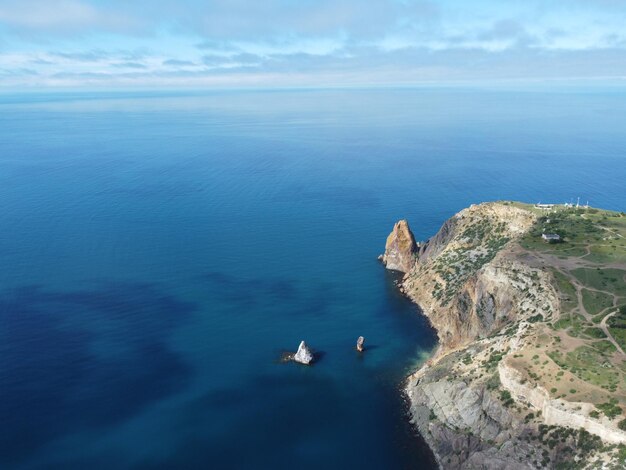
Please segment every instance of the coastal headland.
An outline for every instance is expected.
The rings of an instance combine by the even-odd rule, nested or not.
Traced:
[[[459,212],[443,224],[439,232],[425,242],[415,242],[407,221],[398,222],[389,236],[382,260],[388,268],[404,272],[400,289],[417,304],[436,329],[440,343],[435,355],[407,379],[405,390],[409,398],[411,419],[443,468],[519,469],[538,468],[623,468],[626,463],[626,259],[626,217],[625,213],[567,205],[535,205],[506,201],[476,204]]]

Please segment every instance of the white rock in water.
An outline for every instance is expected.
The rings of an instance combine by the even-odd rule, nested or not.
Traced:
[[[364,337],[362,336],[360,336],[357,341],[356,347],[357,351],[362,352],[363,352],[364,348]]]
[[[313,354],[304,341],[301,342],[297,351],[293,358],[294,361],[307,365],[311,363],[313,359]]]

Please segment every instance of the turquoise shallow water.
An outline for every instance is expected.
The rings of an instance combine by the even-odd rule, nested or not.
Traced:
[[[276,468],[291,467],[432,468],[428,453],[407,425],[399,390],[403,377],[432,351],[435,336],[416,308],[395,292],[393,274],[384,271],[376,259],[395,220],[408,217],[417,238],[427,239],[447,217],[470,204],[493,199],[557,202],[575,199],[615,210],[626,209],[626,96],[622,93],[489,92],[466,90],[358,90],[261,92],[14,95],[0,96],[0,367],[0,468]],[[303,338],[321,353],[319,362],[311,369],[278,362],[282,350],[294,350]],[[361,357],[352,350],[357,337],[364,334],[370,349]]]

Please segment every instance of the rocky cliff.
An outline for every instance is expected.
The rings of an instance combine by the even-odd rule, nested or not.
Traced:
[[[541,216],[523,205],[503,202],[480,204],[461,211],[445,223],[436,235],[424,243],[416,244],[406,222],[400,220],[388,238],[384,258],[387,267],[405,272],[401,288],[422,309],[438,332],[440,346],[435,356],[408,379],[406,389],[411,405],[412,420],[431,447],[441,468],[582,468],[595,462],[611,463],[616,456],[602,443],[626,443],[626,435],[610,420],[594,417],[592,404],[551,398],[545,388],[553,376],[548,374],[550,357],[540,365],[535,349],[544,347],[543,354],[550,355],[560,342],[560,337],[553,334],[553,323],[560,318],[562,296],[555,286],[553,274],[540,259],[531,257],[529,251],[521,248],[520,240],[536,228]],[[541,374],[533,371],[532,366],[540,366]]]
[[[446,222],[434,237],[422,245],[416,262],[411,270],[407,272],[403,285],[405,291],[426,313],[437,330],[442,346],[447,350],[486,336],[512,321],[529,314],[531,305],[524,301],[540,294],[536,291],[540,283],[530,282],[530,277],[541,275],[512,258],[506,249],[510,242],[530,228],[535,219],[532,213],[514,207],[491,203],[471,207],[462,211]],[[549,291],[545,304],[539,306],[542,315],[554,302],[555,294]]]
[[[385,252],[382,256],[382,260],[387,269],[400,271],[406,273],[412,269],[415,262],[415,254],[417,250],[417,246],[413,234],[410,229],[406,220],[401,220],[395,224],[393,229],[386,241]]]

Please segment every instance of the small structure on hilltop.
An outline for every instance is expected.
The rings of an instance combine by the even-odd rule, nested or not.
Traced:
[[[560,235],[553,233],[543,233],[542,235],[542,239],[547,242],[550,243],[557,243],[561,241],[561,239]]]

